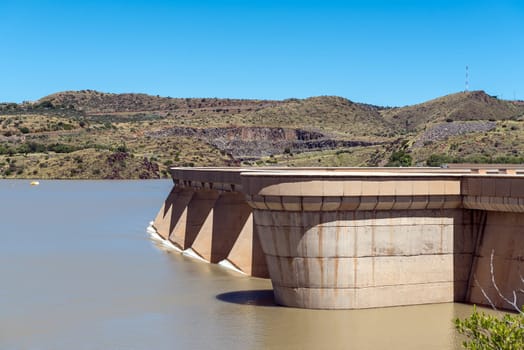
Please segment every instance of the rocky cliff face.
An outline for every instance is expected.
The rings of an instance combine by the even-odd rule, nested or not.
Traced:
[[[323,133],[310,130],[275,127],[227,127],[207,128],[173,127],[148,133],[147,136],[154,137],[175,137],[179,136],[190,137],[195,137],[203,140],[238,160],[251,160],[276,154],[332,149],[343,147],[365,146],[375,144],[371,142],[337,139]]]

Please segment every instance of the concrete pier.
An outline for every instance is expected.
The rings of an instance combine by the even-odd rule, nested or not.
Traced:
[[[490,270],[490,255],[494,252],[495,275],[502,293],[510,293],[519,287],[519,273],[524,267],[524,167],[489,167],[488,171],[478,168],[439,169],[431,168],[325,168],[321,169],[235,168],[171,168],[174,186],[154,222],[154,227],[163,238],[169,240],[182,250],[191,250],[206,261],[217,263],[223,261],[250,275],[271,278],[276,301],[283,305],[307,308],[348,309],[459,301],[486,304],[481,287],[499,307],[504,304],[492,286]],[[524,304],[524,296],[519,294],[520,304]]]

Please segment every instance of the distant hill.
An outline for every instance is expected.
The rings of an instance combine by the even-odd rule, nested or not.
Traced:
[[[447,121],[497,120],[517,118],[524,113],[524,104],[516,102],[501,100],[482,91],[462,92],[444,96],[419,104],[402,107],[388,108],[353,102],[344,98],[333,96],[323,96],[304,99],[289,99],[280,101],[265,100],[203,98],[173,98],[131,93],[118,94],[98,92],[91,90],[61,92],[41,98],[37,103],[50,103],[56,107],[75,109],[89,115],[155,113],[161,116],[181,117],[189,121],[212,115],[215,123],[225,125],[228,115],[236,115],[235,122],[245,125],[286,126],[301,126],[322,127],[337,131],[365,134],[370,131],[375,136],[387,133],[416,130],[428,123],[435,123]]]
[[[50,102],[55,106],[71,108],[91,114],[110,113],[172,112],[179,110],[219,108],[232,108],[236,109],[253,108],[257,108],[280,103],[279,101],[256,100],[234,99],[202,98],[175,98],[155,96],[145,94],[129,93],[116,94],[112,93],[106,93],[90,90],[84,90],[80,91],[69,91],[56,93],[42,98],[36,103]]]
[[[245,124],[262,124],[268,126],[278,126],[301,127],[307,126],[311,128],[322,129],[329,132],[369,141],[391,137],[396,129],[396,125],[384,119],[381,114],[382,107],[353,102],[344,98],[331,96],[323,96],[304,99],[288,99],[277,105],[249,112],[243,115]]]
[[[288,99],[284,101],[205,98],[174,98],[154,96],[143,94],[117,94],[103,93],[90,90],[61,92],[47,96],[40,99],[36,104],[50,104],[55,107],[73,109],[91,116],[97,115],[122,116],[137,114],[153,114],[165,117],[172,117],[175,121],[196,126],[219,126],[242,125],[301,127],[306,124],[311,128],[323,128],[331,132],[352,133],[353,136],[378,136],[388,132],[395,126],[381,117],[381,107],[356,103],[340,97],[323,96],[304,99]]]
[[[455,93],[412,106],[389,108],[359,103],[337,96],[322,96],[303,99],[265,100],[202,98],[173,98],[130,93],[117,94],[84,90],[55,93],[32,103],[0,103],[0,178],[146,178],[167,177],[169,166],[212,166],[245,165],[318,166],[437,165],[448,162],[524,162],[524,103],[501,100],[480,91]]]
[[[428,123],[435,123],[447,121],[500,120],[517,118],[523,114],[524,110],[523,106],[515,102],[502,100],[487,94],[483,91],[471,91],[452,94],[431,100],[420,104],[398,108],[394,108],[382,111],[382,116],[387,120],[409,131],[419,129]]]

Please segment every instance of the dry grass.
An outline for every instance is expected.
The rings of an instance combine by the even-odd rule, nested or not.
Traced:
[[[87,90],[54,94],[32,104],[0,104],[0,178],[142,178],[167,177],[168,166],[223,166],[239,164],[231,156],[211,145],[207,140],[180,136],[150,136],[152,131],[161,131],[175,126],[205,128],[232,126],[267,126],[293,128],[317,131],[336,139],[384,142],[379,146],[341,148],[333,150],[320,149],[301,153],[286,152],[252,161],[253,165],[308,166],[358,166],[385,165],[393,152],[401,150],[413,157],[413,164],[423,165],[431,155],[442,154],[457,159],[488,161],[500,157],[524,157],[524,105],[496,99],[481,92],[460,93],[446,96],[417,105],[398,108],[384,108],[351,102],[345,98],[324,96],[299,100],[269,101],[207,98],[176,99],[138,94],[106,94]],[[496,120],[496,128],[486,132],[472,132],[462,135],[439,138],[420,147],[412,146],[424,131],[436,125],[464,120]]]
[[[412,153],[415,165],[422,163],[433,154],[444,154],[454,158],[469,158],[471,160],[486,158],[490,158],[494,159],[502,157],[520,157],[524,156],[524,122],[520,121],[498,121],[495,129],[487,132],[483,132],[451,137],[445,140],[429,143],[422,147],[412,147]]]
[[[356,147],[344,149],[330,150],[278,155],[271,157],[265,157],[255,162],[248,163],[248,165],[259,166],[270,166],[309,167],[355,167],[370,166],[369,161],[372,155],[376,153],[383,146],[370,146],[368,147]]]
[[[524,116],[524,106],[514,103],[510,101],[500,100],[481,91],[475,91],[464,93],[457,93],[445,96],[416,105],[390,109],[381,111],[385,119],[402,127],[409,131],[419,130],[428,124],[446,122],[444,121],[475,120],[496,120],[517,119]]]

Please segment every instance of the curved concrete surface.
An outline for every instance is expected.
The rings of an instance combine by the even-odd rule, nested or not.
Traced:
[[[479,168],[436,169],[432,168],[325,168],[321,169],[249,168],[172,168],[175,186],[153,224],[160,235],[182,249],[190,249],[207,261],[214,263],[223,261],[248,274],[271,278],[277,303],[284,305],[308,308],[361,308],[457,301],[484,303],[480,287],[488,291],[499,306],[504,306],[490,285],[489,258],[491,250],[495,250],[495,260],[503,278],[502,291],[510,293],[517,285],[516,273],[523,268],[524,242],[524,175],[524,166],[489,167],[489,173]]]

